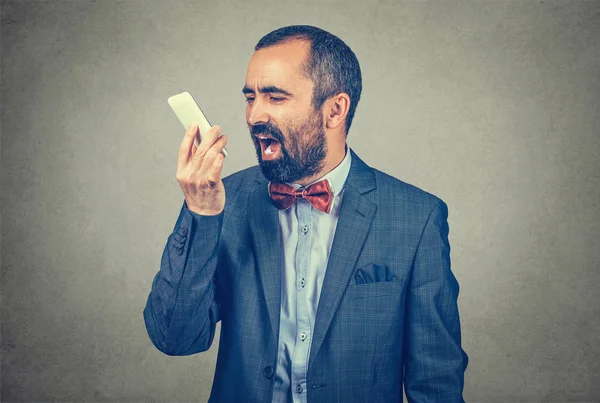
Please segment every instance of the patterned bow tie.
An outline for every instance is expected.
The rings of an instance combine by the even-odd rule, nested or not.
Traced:
[[[305,188],[296,189],[288,184],[269,182],[269,193],[274,204],[278,209],[283,210],[288,208],[294,204],[298,198],[304,198],[314,207],[319,210],[329,214],[331,210],[333,199],[333,194],[328,180],[322,180],[311,185]]]

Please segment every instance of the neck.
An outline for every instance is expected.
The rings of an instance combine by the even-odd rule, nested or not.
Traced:
[[[327,174],[337,167],[343,160],[346,154],[346,146],[345,141],[342,146],[333,148],[328,154],[326,158],[326,163],[322,170],[315,174],[311,176],[303,178],[295,182],[303,186],[306,186],[319,179]]]

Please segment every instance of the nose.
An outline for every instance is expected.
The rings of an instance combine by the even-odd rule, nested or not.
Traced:
[[[247,103],[246,116],[247,124],[251,126],[255,125],[259,123],[267,123],[269,120],[269,116],[261,101],[260,103],[258,96],[252,103]]]

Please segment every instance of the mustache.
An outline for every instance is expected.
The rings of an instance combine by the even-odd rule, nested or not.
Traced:
[[[269,122],[267,123],[261,123],[254,125],[250,127],[250,133],[253,135],[268,134],[281,143],[283,142],[283,136],[280,130],[276,126]]]

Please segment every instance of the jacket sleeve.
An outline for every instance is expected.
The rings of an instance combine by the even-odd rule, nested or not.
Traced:
[[[162,352],[169,355],[187,355],[208,350],[213,342],[216,325],[219,320],[219,306],[216,296],[214,277],[218,259],[218,248],[223,220],[223,213],[216,216],[202,216],[188,210],[185,201],[173,231],[168,239],[162,255],[160,270],[154,279],[144,312],[144,319],[147,331],[152,342]]]
[[[404,352],[405,360],[404,377],[405,391],[408,401],[416,403],[435,402],[463,402],[462,393],[464,382],[464,373],[469,359],[461,347],[461,337],[459,316],[457,302],[459,286],[450,268],[450,247],[448,239],[447,206],[440,200],[431,212],[423,230],[414,261],[412,276],[407,290]]]

